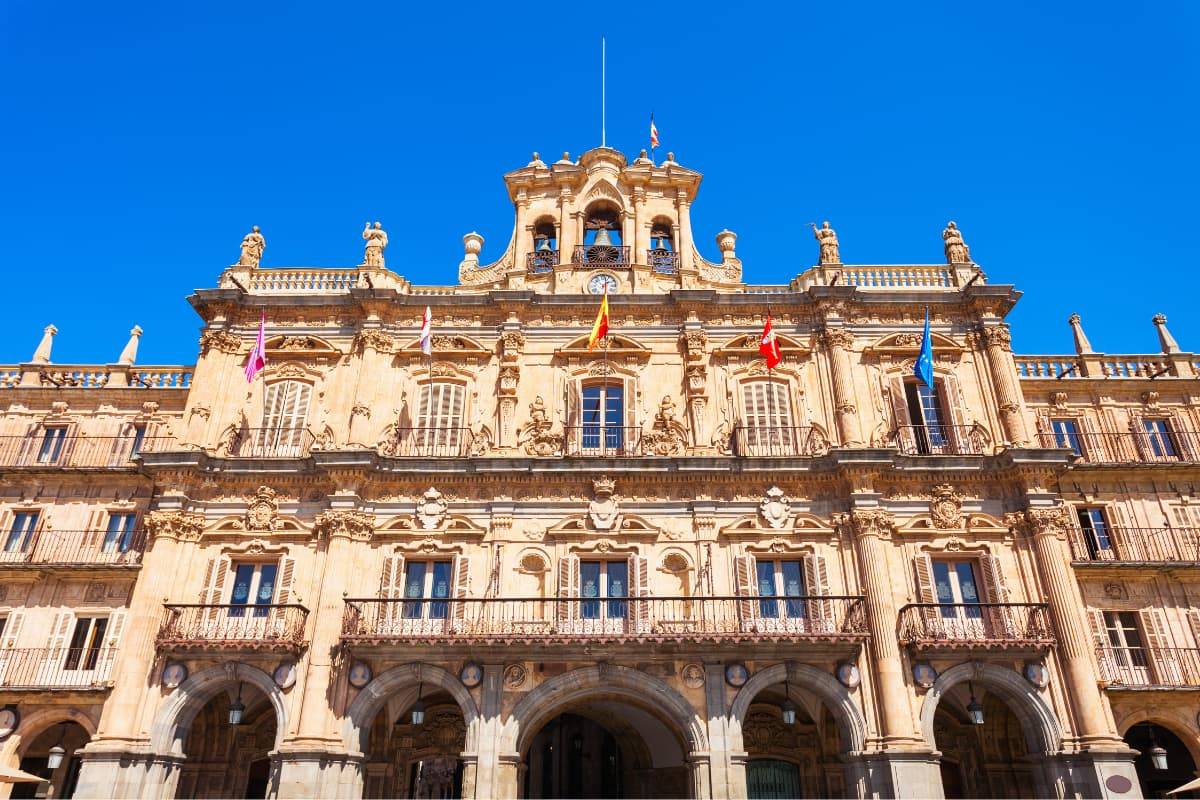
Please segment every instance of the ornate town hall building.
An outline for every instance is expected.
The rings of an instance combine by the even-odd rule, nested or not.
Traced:
[[[0,765],[49,777],[54,797],[496,797],[1141,797],[1187,783],[1200,763],[1200,466],[1199,357],[1181,351],[1158,316],[1159,354],[1096,354],[1073,316],[1074,354],[1014,357],[1005,320],[1020,292],[985,278],[953,222],[943,231],[943,264],[895,266],[843,265],[833,228],[814,228],[816,263],[782,285],[745,285],[732,231],[716,234],[717,260],[701,256],[689,216],[702,176],[680,165],[598,149],[550,163],[535,159],[504,177],[516,213],[513,236],[497,260],[481,264],[482,236],[467,233],[456,285],[413,286],[378,222],[364,229],[364,263],[344,269],[262,267],[263,234],[247,234],[239,262],[187,299],[204,323],[195,366],[136,366],[137,329],[117,363],[79,367],[52,362],[53,326],[28,363],[0,368]],[[933,386],[912,379],[927,307],[932,321]],[[606,290],[612,330],[601,348],[587,349],[588,332]],[[768,371],[757,347],[769,311],[783,359]],[[244,368],[264,317],[266,368],[248,383]],[[432,356],[417,341],[426,306],[432,310]]]

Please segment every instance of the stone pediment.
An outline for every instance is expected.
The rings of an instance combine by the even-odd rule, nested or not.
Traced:
[[[713,350],[713,357],[728,358],[732,357],[743,358],[759,358],[759,346],[761,338],[760,333],[748,333],[736,336]],[[811,351],[811,347],[790,336],[776,332],[776,337],[782,357],[792,356],[796,357],[807,356]]]
[[[272,337],[266,340],[266,349],[268,362],[290,359],[314,359],[337,358],[342,355],[342,351],[326,340],[317,336],[302,334],[300,335],[283,335]]]
[[[410,516],[396,516],[375,531],[375,537],[390,535],[415,536],[427,536],[433,533],[439,533],[456,538],[482,539],[487,530],[464,516],[447,514],[434,528],[424,528]]]
[[[916,356],[920,350],[922,334],[918,332],[909,331],[889,334],[884,336],[863,349],[864,354],[901,356]],[[963,351],[963,347],[948,336],[931,330],[932,345],[934,352],[939,355],[949,354],[960,355]]]
[[[734,522],[719,529],[718,534],[720,538],[736,541],[745,540],[757,540],[784,535],[791,536],[799,536],[808,541],[827,539],[835,535],[836,531],[832,526],[813,514],[798,512],[793,512],[790,517],[790,523],[782,528],[774,527],[761,514],[752,514],[741,517]]]
[[[896,526],[895,533],[899,536],[905,535],[926,537],[930,535],[945,535],[947,531],[968,532],[974,535],[981,534],[1008,537],[1011,532],[1009,527],[993,516],[981,513],[962,514],[962,524],[955,527],[947,527],[936,520],[933,514],[919,514]]]
[[[625,360],[631,358],[641,361],[648,361],[652,352],[646,347],[628,336],[609,332],[608,337],[607,355],[612,361]],[[584,358],[591,359],[603,358],[605,353],[602,345],[593,350],[588,350],[587,345],[590,334],[578,337],[563,347],[556,349],[554,353],[555,358],[580,359]]]
[[[655,541],[663,534],[662,530],[652,525],[640,516],[621,513],[612,529],[598,530],[589,524],[589,518],[583,515],[572,517],[557,523],[546,531],[545,538],[551,540],[579,541],[607,536],[623,539],[633,539],[647,541]]]
[[[475,359],[486,359],[492,357],[494,348],[487,347],[474,338],[460,334],[435,334],[431,337],[432,357],[436,360]],[[399,351],[397,355],[403,358],[426,358],[421,349],[419,338],[414,338]]]

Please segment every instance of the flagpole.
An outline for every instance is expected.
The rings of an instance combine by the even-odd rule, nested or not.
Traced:
[[[775,422],[773,403],[773,373],[769,358],[765,358],[765,362],[767,366],[768,377],[767,390],[768,425],[767,426],[768,441],[769,443],[775,438],[771,432]],[[771,305],[768,305],[768,322],[772,321]],[[773,324],[771,330],[772,337],[775,337]],[[773,338],[773,343],[778,341]]]
[[[607,420],[607,416],[608,394],[612,387],[608,380],[609,376],[608,360],[609,338],[609,333],[607,329],[604,334],[604,340],[603,369],[605,389],[603,393],[603,397],[604,403],[600,410],[601,428],[601,452],[606,453],[607,448],[606,443],[607,435],[605,431]],[[607,313],[607,286],[606,284],[604,300]],[[623,411],[624,409],[624,404],[629,402],[629,398],[624,398],[623,401]]]
[[[601,147],[606,147],[606,49],[605,37],[602,36],[602,133]]]
[[[655,156],[656,145],[653,138],[654,126],[654,113],[652,110],[651,117],[651,126],[650,130],[651,134],[650,145],[650,149],[651,161],[654,162]]]

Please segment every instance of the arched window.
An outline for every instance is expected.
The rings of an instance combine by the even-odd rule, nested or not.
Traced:
[[[656,220],[653,224],[651,230],[650,248],[647,254],[647,262],[657,273],[671,275],[678,271],[678,256],[673,240],[673,233],[670,223],[664,220]]]
[[[241,453],[260,457],[298,457],[303,456],[308,445],[307,417],[309,410],[312,385],[298,381],[280,381],[266,386],[263,410],[262,426],[253,440],[256,452],[251,454]]]
[[[559,263],[559,254],[556,227],[552,219],[544,218],[536,223],[533,229],[533,247],[527,258],[529,272],[537,274],[552,272],[555,265]]]
[[[585,214],[584,227],[584,243],[576,248],[575,263],[597,266],[624,266],[629,264],[628,248],[623,246],[621,230],[621,212],[615,205],[605,202],[599,202],[588,208]]]
[[[739,427],[737,445],[739,454],[749,456],[779,456],[799,454],[800,437],[798,429],[793,428],[787,382],[780,380],[759,379],[743,382],[741,386],[742,421]]]

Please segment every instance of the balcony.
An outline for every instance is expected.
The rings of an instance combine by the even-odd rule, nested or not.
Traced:
[[[15,566],[114,567],[138,567],[141,561],[146,539],[144,531],[109,533],[103,530],[55,530],[46,529],[32,533],[26,541],[18,534],[9,534],[0,551],[0,568]]]
[[[553,272],[559,261],[559,250],[538,250],[527,254],[527,271],[531,274],[547,274]]]
[[[901,425],[896,430],[896,444],[902,454],[918,456],[936,455],[940,456],[983,455],[988,447],[983,432],[978,426],[957,425]]]
[[[899,637],[902,642],[921,650],[1008,649],[1043,649],[1052,645],[1055,640],[1046,604],[1030,603],[986,603],[982,604],[912,604],[902,607],[899,616]]]
[[[739,425],[732,434],[732,455],[743,457],[810,457],[824,454],[829,448],[828,443],[820,432],[809,426],[786,426],[777,427],[743,426]]]
[[[41,469],[82,469],[86,470],[133,469],[137,467],[137,458],[141,453],[167,449],[175,441],[169,437],[109,436],[90,436],[79,434],[55,434],[59,429],[47,429],[32,435],[16,436],[0,436],[0,468]]]
[[[103,690],[108,688],[115,652],[110,648],[76,649],[56,648],[23,648],[0,650],[0,690]]]
[[[1111,689],[1200,689],[1200,648],[1160,648],[1102,647],[1097,650],[1101,678]]]
[[[470,429],[463,427],[448,427],[444,428],[399,428],[379,447],[380,455],[391,457],[446,458],[466,457],[473,453],[474,438]]]
[[[1165,432],[1085,433],[1039,433],[1041,447],[1071,449],[1079,456],[1081,462],[1098,464],[1153,463],[1200,463],[1200,433],[1170,430]]]
[[[604,426],[597,425],[569,426],[564,429],[564,441],[565,455],[571,457],[606,457],[610,458],[635,457],[642,455],[640,445],[642,430],[636,426]]]
[[[630,266],[630,248],[626,246],[602,245],[577,245],[574,249],[573,263],[580,266],[595,267],[624,268]]]
[[[229,442],[227,456],[235,458],[305,458],[310,454],[314,440],[312,433],[306,429],[298,428],[246,428],[237,430]]]
[[[1100,539],[1093,533],[1072,528],[1071,545],[1074,560],[1078,562],[1125,564],[1200,563],[1200,528],[1159,528],[1119,527],[1106,529],[1104,539]]]
[[[647,252],[647,263],[656,274],[665,275],[674,275],[678,273],[679,269],[679,253],[664,249],[649,249]]]
[[[304,645],[305,627],[309,611],[304,607],[296,604],[278,605],[243,605],[169,604],[164,606],[166,614],[156,638],[158,648],[177,650],[269,650],[300,651]]]
[[[438,599],[346,599],[341,639],[354,644],[442,646],[450,644],[490,645],[637,642],[709,644],[770,641],[795,642],[858,643],[867,633],[862,596],[804,596],[775,599],[739,597],[661,597],[598,599],[576,598]]]

